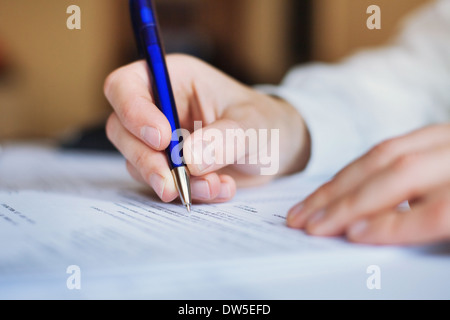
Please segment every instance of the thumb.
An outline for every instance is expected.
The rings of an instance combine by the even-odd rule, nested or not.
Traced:
[[[267,119],[253,107],[239,106],[237,113],[228,110],[222,119],[203,127],[201,122],[195,122],[194,131],[185,141],[183,147],[184,158],[191,174],[197,176],[216,171],[230,165],[247,174],[254,175],[274,175],[278,173],[279,165],[279,130],[269,128]]]

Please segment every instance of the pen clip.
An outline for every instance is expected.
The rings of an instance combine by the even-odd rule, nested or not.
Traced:
[[[150,35],[150,43],[159,42],[158,38],[157,24],[157,20],[155,10],[155,6],[152,0],[129,0],[129,7],[131,20],[134,34],[136,41],[139,54],[140,58],[145,58],[146,54],[146,48],[148,40],[147,36]],[[149,34],[148,26],[153,28]]]

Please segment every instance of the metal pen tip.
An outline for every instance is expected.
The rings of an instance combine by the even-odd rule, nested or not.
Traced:
[[[186,204],[186,208],[189,214],[191,211],[191,205],[190,204]]]

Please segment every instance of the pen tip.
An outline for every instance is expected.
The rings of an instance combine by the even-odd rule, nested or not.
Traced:
[[[191,211],[191,205],[190,204],[186,204],[186,208],[189,214]]]

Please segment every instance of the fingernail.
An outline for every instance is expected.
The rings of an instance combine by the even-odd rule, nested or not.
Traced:
[[[295,226],[296,223],[295,223],[299,216],[300,217],[302,215],[303,211],[302,211],[304,207],[304,203],[300,202],[302,203],[299,203],[289,210],[287,218],[287,224],[293,226]]]
[[[350,226],[347,232],[348,237],[353,238],[357,238],[361,236],[367,230],[368,224],[367,220],[362,220],[355,223]]]
[[[144,141],[152,147],[156,149],[160,148],[161,140],[161,135],[158,129],[152,127],[146,126],[141,129],[141,136]]]
[[[152,187],[159,197],[162,199],[166,181],[161,175],[155,173],[150,176],[150,183]]]
[[[194,180],[191,185],[191,189],[193,196],[194,197],[199,200],[210,200],[211,196],[209,184],[206,180]]]
[[[231,198],[231,190],[229,184],[225,183],[221,183],[221,187],[218,197],[217,195],[217,199],[227,199]]]

